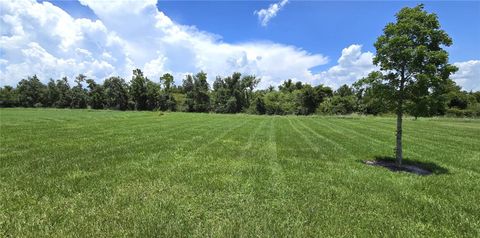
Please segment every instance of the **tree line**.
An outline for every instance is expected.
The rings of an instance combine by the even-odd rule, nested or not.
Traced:
[[[298,81],[286,80],[277,87],[270,86],[266,89],[255,90],[261,79],[251,75],[243,75],[237,72],[227,77],[217,77],[211,87],[207,80],[207,74],[203,72],[186,76],[181,85],[175,85],[172,74],[164,74],[155,82],[146,77],[140,69],[135,69],[130,83],[120,77],[110,77],[99,83],[81,74],[76,77],[72,86],[66,77],[56,80],[50,79],[46,85],[35,75],[21,80],[15,87],[5,86],[0,88],[0,107],[37,107],[111,109],[116,110],[147,110],[226,113],[242,113],[276,115],[285,115],[289,114],[302,115],[320,114],[329,115],[342,115],[355,113],[376,115],[395,113],[395,103],[389,99],[393,89],[381,82],[385,76],[380,72],[373,72],[351,85],[344,85],[335,90],[330,87],[322,85],[314,86]],[[466,117],[480,116],[480,92],[464,92],[451,78],[429,87],[412,89],[410,98],[405,103],[406,113],[416,117],[424,117],[448,115]]]

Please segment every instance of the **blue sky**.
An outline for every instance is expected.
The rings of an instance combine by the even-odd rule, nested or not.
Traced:
[[[110,75],[119,75],[128,78],[133,67],[140,67],[153,79],[165,72],[175,73],[177,83],[187,73],[204,70],[212,76],[223,75],[236,71],[255,74],[263,78],[263,86],[274,85],[288,78],[299,80],[314,84],[321,83],[336,87],[344,83],[349,84],[376,68],[371,63],[371,58],[375,51],[373,44],[386,24],[395,20],[394,14],[406,6],[412,7],[421,2],[407,1],[184,1],[144,1],[120,0],[96,2],[91,0],[53,1],[49,4],[32,0],[20,0],[30,7],[42,6],[47,14],[57,14],[61,16],[49,24],[75,29],[81,33],[70,32],[71,36],[82,35],[72,43],[67,38],[48,28],[40,17],[33,19],[13,6],[3,6],[1,15],[18,15],[19,24],[26,28],[33,26],[33,31],[38,31],[23,42],[8,48],[10,41],[0,48],[3,62],[0,67],[3,84],[17,81],[8,70],[25,71],[24,74],[43,73],[30,71],[48,68],[44,64],[58,63],[60,68],[66,68],[52,73],[44,72],[43,77],[59,77],[62,73],[70,76],[78,72],[69,68],[76,67],[88,71],[86,75],[101,80]],[[453,78],[466,89],[480,89],[480,32],[480,1],[426,1],[425,10],[438,14],[442,27],[454,40],[453,46],[448,48],[451,62],[462,68]],[[258,12],[276,8],[274,13],[266,24],[262,24]],[[96,23],[103,25],[101,32],[90,33]],[[2,31],[2,37],[14,37],[12,30]],[[43,58],[52,58],[47,62],[34,62],[38,54]],[[8,29],[14,29],[11,22],[1,22]],[[89,19],[88,23],[75,21],[82,18]],[[15,51],[22,51],[21,56]]]
[[[373,43],[382,32],[383,27],[389,22],[393,22],[395,13],[405,6],[413,7],[422,2],[404,1],[336,1],[290,1],[266,27],[262,27],[252,13],[258,9],[264,8],[273,2],[255,1],[220,1],[216,2],[190,1],[163,1],[157,3],[157,7],[177,22],[188,25],[194,25],[203,30],[221,35],[226,42],[244,42],[254,40],[268,40],[285,44],[295,45],[314,53],[321,53],[337,59],[344,47],[353,44],[363,44],[363,50],[374,51]],[[480,57],[480,1],[460,2],[431,2],[424,2],[426,11],[434,12],[439,16],[442,26],[454,40],[454,45],[449,49],[452,62],[469,60]],[[330,62],[330,66],[336,62]]]

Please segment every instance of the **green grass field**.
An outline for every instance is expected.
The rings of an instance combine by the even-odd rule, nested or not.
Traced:
[[[0,202],[0,236],[55,236],[159,236],[166,237],[243,236],[275,237],[292,236],[424,236],[429,237],[480,236],[480,121],[457,119],[405,119],[405,156],[412,161],[422,162],[435,173],[429,176],[392,172],[383,168],[364,165],[361,161],[393,155],[395,119],[379,117],[319,117],[228,115],[144,112],[35,109],[1,109]]]

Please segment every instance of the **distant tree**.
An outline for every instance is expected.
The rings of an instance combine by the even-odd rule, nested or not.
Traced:
[[[245,103],[246,104],[242,106],[245,108],[248,107],[250,105],[252,96],[254,90],[260,82],[262,80],[254,75],[245,75],[247,76],[243,76],[241,82],[241,87],[244,93]]]
[[[68,78],[67,77],[63,77],[62,79],[56,81],[56,87],[58,91],[58,99],[56,103],[55,104],[56,107],[61,108],[66,108],[70,107],[72,99],[71,94],[71,88],[68,82]]]
[[[159,99],[159,108],[164,111],[167,110],[172,111],[176,111],[177,107],[177,102],[173,94],[175,92],[174,77],[170,74],[167,73],[160,77],[160,81],[164,88],[160,90]]]
[[[89,89],[88,94],[88,103],[92,109],[103,109],[105,104],[105,98],[104,89],[102,85],[98,84],[92,79],[87,79],[86,81],[88,89]]]
[[[230,98],[230,94],[224,79],[219,76],[215,79],[213,85],[212,98],[212,102],[211,106],[212,106],[214,112],[219,113],[228,113],[228,111],[233,109],[227,108],[227,102]]]
[[[282,93],[278,91],[270,91],[265,94],[265,95],[263,99],[265,107],[265,113],[269,115],[281,115],[286,114],[283,100]]]
[[[293,93],[288,93],[288,91],[284,92],[278,91],[270,91],[272,92],[267,92],[264,97],[265,109],[266,114],[273,115],[277,115],[294,114],[296,110],[295,97]]]
[[[149,110],[153,110],[159,108],[160,104],[161,91],[161,87],[160,84],[158,84],[152,81],[147,79],[146,82],[146,102],[145,109]]]
[[[467,108],[469,103],[469,95],[463,92],[458,88],[457,90],[450,92],[449,99],[448,103],[447,104],[449,108],[453,108],[462,109],[462,110]]]
[[[125,82],[125,80],[119,77],[110,77],[104,81],[103,86],[105,98],[105,107],[111,109],[124,110],[128,110],[128,103],[129,99],[128,94],[128,86]]]
[[[135,110],[146,110],[147,108],[147,81],[143,74],[143,73],[140,69],[136,69],[134,70],[133,71],[133,75],[132,79],[130,83],[130,89],[129,91],[132,101],[133,99]]]
[[[353,86],[356,92],[358,107],[357,109],[360,113],[377,115],[383,113],[389,112],[392,108],[391,104],[393,104],[391,95],[393,94],[394,90],[389,84],[384,84],[384,76],[380,71],[375,71],[370,73],[367,77],[361,79],[354,83]]]
[[[271,85],[267,88],[267,92],[271,92],[275,91],[275,87]]]
[[[293,91],[295,95],[296,99],[296,112],[294,112],[298,115],[308,115],[314,113],[319,103],[317,95],[314,88],[308,84],[306,84],[299,88],[301,89],[297,89]],[[297,86],[300,84],[296,84]]]
[[[47,84],[46,101],[46,106],[51,107],[56,107],[57,103],[58,102],[60,98],[60,95],[56,82],[52,79],[51,78]]]
[[[353,89],[348,86],[348,85],[345,84],[341,86],[334,92],[334,95],[337,95],[341,97],[346,97],[354,95]]]
[[[224,79],[217,77],[214,83],[213,92],[213,106],[215,112],[224,113],[237,113],[241,111],[244,106],[246,102],[246,97],[243,83],[241,80],[241,73],[235,72],[230,76]]]
[[[279,90],[279,91],[286,92],[291,92],[289,93],[293,92],[296,88],[296,87],[292,80],[290,79],[286,80],[282,83],[282,84],[278,86]]]
[[[27,79],[23,79],[19,82],[17,86],[18,98],[20,106],[27,107],[41,107],[44,105],[46,96],[46,86],[42,83],[40,81],[36,75],[32,77],[28,77]]]
[[[321,84],[319,85],[314,87],[316,100],[318,104],[322,103],[325,99],[333,96],[333,90],[329,87]]]
[[[343,97],[339,95],[335,95],[334,97],[328,98],[321,103],[317,109],[317,113],[322,114],[331,114],[344,115],[353,113],[355,110],[355,99],[354,95]]]
[[[73,108],[86,108],[87,106],[88,97],[88,93],[86,89],[84,89],[82,83],[86,81],[86,76],[82,74],[80,74],[76,77],[75,81],[77,85],[71,88],[71,102],[70,107]]]
[[[174,78],[171,74],[167,73],[160,77],[160,81],[163,86],[164,91],[170,93],[172,90],[174,86]]]
[[[406,100],[406,110],[409,114],[414,116],[416,118],[421,116],[425,117],[434,116],[444,115],[452,95],[460,95],[464,94],[460,92],[460,87],[456,85],[454,81],[450,79],[441,80],[430,83],[430,82],[426,76],[423,80],[420,78],[416,84],[411,86],[409,93],[408,100]]]
[[[14,107],[18,105],[18,96],[16,91],[13,87],[6,85],[8,86],[0,87],[0,107]]]
[[[177,101],[172,93],[167,93],[163,92],[160,96],[159,105],[159,109],[163,111],[176,111],[177,109]]]
[[[266,112],[266,108],[265,103],[262,97],[256,97],[254,101],[255,113],[261,115],[265,114]]]
[[[356,100],[354,92],[352,88],[347,85],[343,85],[338,88],[334,93],[333,91],[333,96],[327,97],[322,102],[317,109],[319,114],[338,114],[342,115],[354,113],[356,109]],[[324,90],[328,92],[330,90]]]
[[[476,99],[477,103],[480,103],[480,91],[476,91],[478,92],[471,92],[471,93],[475,99]]]
[[[193,77],[190,75],[186,75],[186,77],[183,81],[182,87],[185,95],[185,110],[188,112],[193,112],[195,107],[195,97],[194,86]]]
[[[308,85],[307,84],[303,84],[301,81],[297,81],[294,86],[295,91],[296,90],[300,90],[304,88],[304,86]]]
[[[227,103],[226,108],[227,106],[227,112],[232,113],[237,113],[241,111],[246,103],[245,90],[244,86],[241,80],[241,73],[237,72],[235,72],[229,77],[225,78],[225,86],[227,90],[227,97],[228,95]]]
[[[448,79],[451,73],[455,72],[457,69],[448,63],[448,53],[441,46],[451,46],[452,40],[445,31],[441,30],[437,16],[434,14],[430,14],[423,10],[423,5],[419,5],[413,8],[403,8],[396,15],[396,23],[391,23],[387,24],[383,31],[383,35],[380,36],[375,43],[376,53],[373,62],[381,68],[385,73],[384,82],[393,88],[395,92],[391,95],[396,105],[397,122],[396,143],[396,162],[397,166],[401,166],[403,157],[402,148],[402,119],[405,108],[405,101],[410,99],[412,90],[420,83],[425,83],[427,87],[440,83]],[[417,90],[416,94],[423,90]],[[421,95],[415,95],[416,98]]]
[[[210,108],[210,104],[209,85],[207,81],[207,74],[202,71],[193,76],[187,75],[183,83],[183,89],[186,95],[185,106],[186,110],[190,112],[208,112]]]
[[[213,85],[212,98],[212,106],[214,111],[220,113],[236,113],[240,112],[245,111],[250,107],[250,103],[253,93],[253,91],[260,80],[254,76],[250,75],[242,76],[240,73],[236,72],[230,76],[223,79],[221,77],[217,77]]]
[[[196,112],[208,112],[210,107],[209,85],[207,79],[207,74],[202,71],[203,72],[197,73],[194,77],[194,98],[195,104],[194,108]]]

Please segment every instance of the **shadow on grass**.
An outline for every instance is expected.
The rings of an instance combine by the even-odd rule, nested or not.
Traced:
[[[373,160],[361,161],[368,165],[376,166],[380,166],[388,169],[395,172],[406,172],[413,173],[419,175],[432,175],[448,174],[449,170],[436,164],[432,162],[425,162],[404,158],[401,167],[397,167],[395,164],[395,158],[388,156],[375,156]]]

